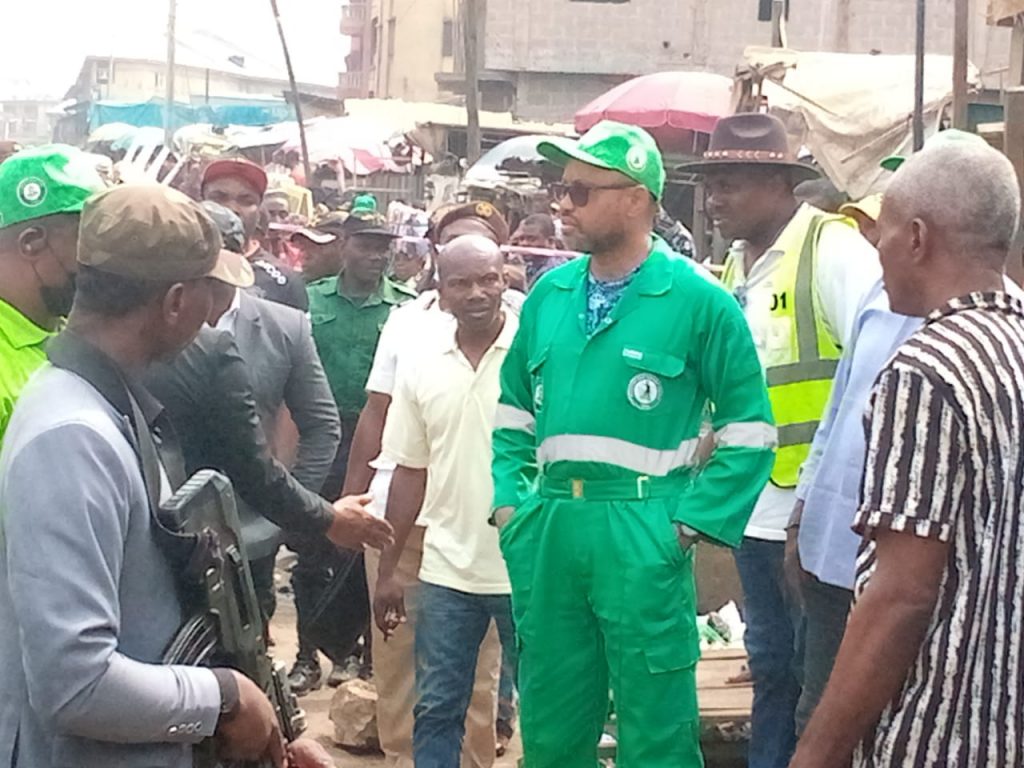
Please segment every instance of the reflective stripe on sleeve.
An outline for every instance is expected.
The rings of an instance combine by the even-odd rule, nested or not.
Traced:
[[[535,420],[534,415],[527,411],[511,406],[500,403],[497,407],[494,426],[495,429],[511,429],[523,431],[533,434],[535,430]]]
[[[764,422],[735,422],[715,431],[715,444],[722,447],[773,448],[777,447],[778,441],[777,429],[772,425]]]
[[[621,467],[649,476],[664,476],[676,469],[695,466],[695,455],[698,442],[697,438],[686,440],[676,449],[657,450],[616,438],[588,435],[558,435],[544,440],[540,445],[537,452],[538,463],[547,464],[561,461],[602,463]]]

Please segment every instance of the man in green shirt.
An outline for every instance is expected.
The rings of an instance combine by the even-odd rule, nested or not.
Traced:
[[[0,441],[5,432],[16,400],[28,379],[45,360],[44,345],[70,309],[73,297],[79,217],[85,200],[105,187],[93,164],[78,150],[64,145],[50,145],[15,153],[0,165]]]
[[[365,386],[381,329],[393,308],[415,297],[415,293],[387,278],[385,272],[389,262],[389,247],[395,236],[384,227],[381,218],[373,214],[352,213],[340,227],[342,268],[339,274],[313,282],[308,287],[313,336],[341,416],[343,436],[338,458],[324,487],[324,492],[330,498],[340,493],[346,467],[348,450],[359,414],[366,400]]]
[[[365,386],[381,330],[393,308],[415,297],[415,293],[384,276],[390,257],[390,245],[395,236],[385,227],[381,215],[359,209],[350,214],[336,231],[340,240],[341,269],[338,275],[318,280],[307,285],[313,337],[341,417],[342,435],[338,453],[322,489],[322,495],[329,499],[341,497],[349,450],[359,414],[366,400]],[[292,573],[297,605],[314,605],[335,574],[345,568],[334,552],[300,547],[298,563]],[[320,673],[315,653],[308,641],[307,615],[300,608],[298,629],[300,649],[290,680],[301,691],[319,686]],[[359,606],[352,606],[346,620],[368,624],[369,610],[364,566],[361,557],[349,578],[363,581],[351,583],[351,594],[359,593],[364,599]],[[341,681],[333,672],[328,684]]]

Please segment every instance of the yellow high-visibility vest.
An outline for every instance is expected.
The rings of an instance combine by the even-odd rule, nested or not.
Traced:
[[[828,403],[841,349],[816,309],[814,299],[814,275],[818,262],[818,242],[822,228],[827,223],[837,221],[852,225],[849,219],[805,207],[796,214],[807,219],[806,227],[788,226],[771,249],[784,251],[774,277],[774,295],[770,310],[773,320],[789,320],[773,325],[786,331],[767,334],[765,349],[761,350],[771,404],[778,431],[778,446],[771,481],[783,489],[797,486],[800,467],[808,456],[814,435]],[[743,257],[741,253],[728,258],[722,277],[725,287],[734,292],[738,278],[736,260]]]

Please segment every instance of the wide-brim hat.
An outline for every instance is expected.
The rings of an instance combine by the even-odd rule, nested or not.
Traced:
[[[704,152],[702,159],[677,166],[676,171],[701,174],[725,168],[748,166],[788,168],[792,171],[794,183],[820,177],[821,173],[811,165],[799,161],[791,150],[784,124],[777,117],[764,113],[743,113],[722,118],[718,121],[711,135],[708,150]]]

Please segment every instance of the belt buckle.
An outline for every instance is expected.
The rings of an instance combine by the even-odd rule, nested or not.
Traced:
[[[642,475],[636,478],[636,490],[638,499],[645,499],[649,497],[650,491],[650,476]]]
[[[584,481],[581,479],[571,479],[571,491],[573,499],[582,499],[584,496]]]

